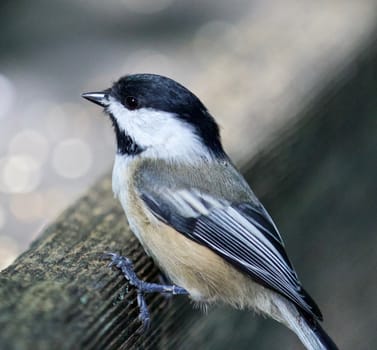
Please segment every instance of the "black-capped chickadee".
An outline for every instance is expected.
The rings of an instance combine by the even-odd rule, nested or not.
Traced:
[[[149,314],[143,293],[157,292],[176,294],[187,294],[196,302],[204,304],[223,302],[238,308],[250,308],[269,316],[282,323],[295,332],[307,349],[338,349],[318,323],[323,319],[318,307],[302,286],[293,267],[286,254],[281,236],[270,216],[223,150],[217,124],[206,108],[196,96],[180,84],[168,78],[152,74],[136,74],[122,77],[107,90],[82,94],[84,98],[103,107],[113,123],[117,141],[117,149],[112,180],[113,190],[124,208],[130,227],[147,252],[174,285],[162,285],[138,280],[130,260],[116,254],[110,254],[111,263],[121,269],[128,280],[137,288],[141,319],[147,328],[149,321]]]

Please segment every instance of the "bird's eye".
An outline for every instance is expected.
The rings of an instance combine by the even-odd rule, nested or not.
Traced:
[[[138,108],[138,102],[136,98],[132,96],[127,96],[125,100],[126,107],[131,110],[133,110],[137,108]]]

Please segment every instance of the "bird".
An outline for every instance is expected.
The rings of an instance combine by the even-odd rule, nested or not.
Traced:
[[[204,306],[221,303],[240,309],[250,309],[267,316],[283,324],[293,331],[307,349],[338,349],[320,323],[323,319],[320,309],[303,287],[292,264],[287,255],[282,237],[271,217],[226,153],[223,147],[217,122],[197,96],[175,80],[156,74],[141,73],[125,75],[112,84],[110,88],[100,91],[83,93],[82,97],[102,107],[112,123],[116,139],[116,152],[112,175],[112,190],[124,209],[130,228],[143,247],[171,284],[152,283],[138,279],[131,260],[116,253],[107,253],[110,264],[120,269],[129,283],[136,288],[141,321],[145,330],[149,328],[151,320],[144,294],[149,293],[179,294],[189,296],[194,303]]]

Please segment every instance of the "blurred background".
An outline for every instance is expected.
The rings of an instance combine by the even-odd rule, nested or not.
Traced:
[[[350,1],[240,0],[231,1],[127,0],[54,0],[14,1],[2,0],[0,8],[0,270],[10,264],[30,243],[40,231],[102,175],[111,169],[115,148],[111,125],[96,107],[81,99],[81,92],[103,89],[124,74],[146,72],[167,75],[182,83],[198,95],[221,124],[225,146],[239,167],[245,171],[281,228],[294,263],[307,287],[324,311],[329,330],[342,348],[372,349],[375,342],[377,273],[376,210],[377,68],[376,51],[377,2],[373,0]],[[217,349],[237,348],[300,348],[296,340],[279,326],[246,314],[217,309],[198,328],[194,345],[200,348],[208,337],[218,339]],[[304,240],[300,232],[308,233]]]

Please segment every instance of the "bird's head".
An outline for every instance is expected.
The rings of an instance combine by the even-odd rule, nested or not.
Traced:
[[[187,89],[173,80],[159,75],[151,74],[136,74],[123,77],[113,84],[111,88],[100,92],[83,93],[82,97],[103,107],[112,120],[117,140],[118,154],[126,156],[144,155],[149,157],[186,159],[223,157],[224,153],[220,139],[218,126],[213,118],[199,99]]]

